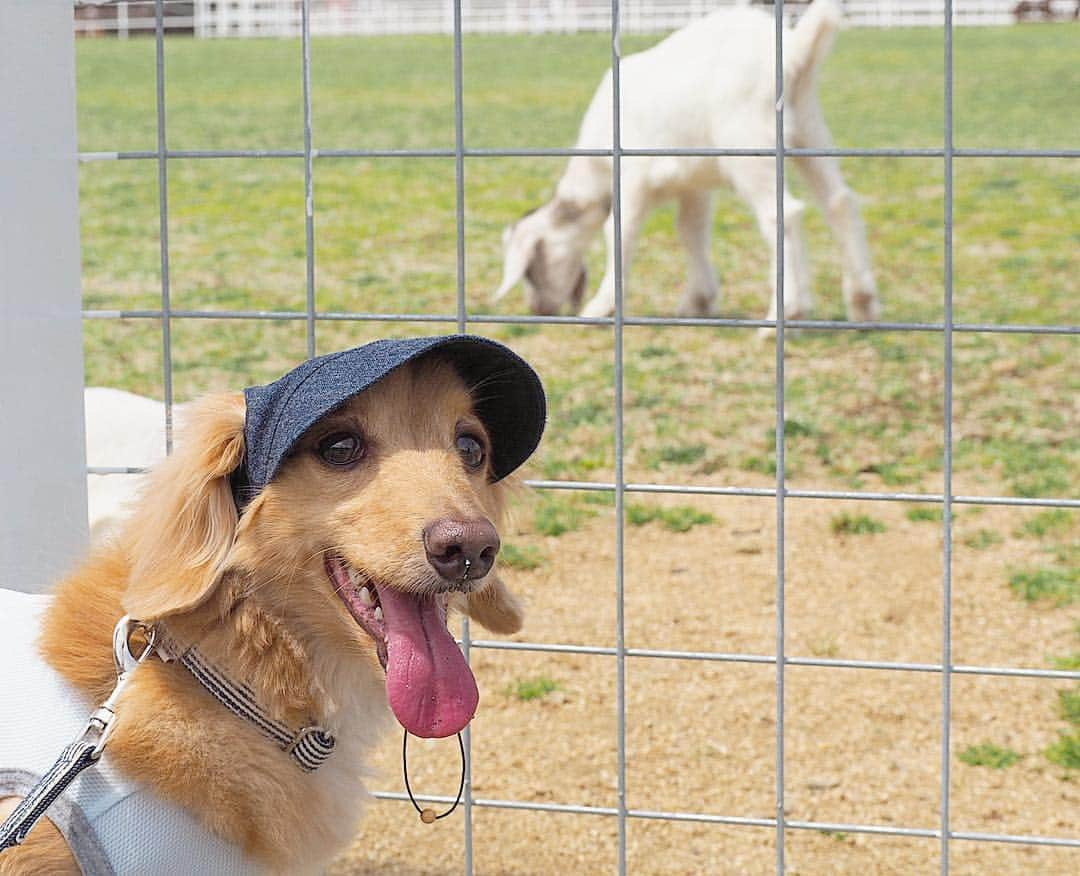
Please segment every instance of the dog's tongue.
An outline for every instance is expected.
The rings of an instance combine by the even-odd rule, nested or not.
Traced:
[[[388,588],[379,588],[387,639],[386,689],[389,703],[395,715],[404,728],[417,737],[446,737],[461,731],[475,715],[479,697],[475,679],[458,646],[447,629],[445,607],[438,599],[420,598]]]

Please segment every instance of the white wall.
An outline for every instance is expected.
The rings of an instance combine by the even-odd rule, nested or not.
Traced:
[[[86,545],[86,485],[82,387],[83,376],[75,106],[74,43],[71,0],[0,0],[0,587],[41,592],[78,558]]]

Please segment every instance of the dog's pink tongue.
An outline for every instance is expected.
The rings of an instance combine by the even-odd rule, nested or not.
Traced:
[[[387,636],[386,689],[389,703],[395,715],[404,728],[417,737],[446,737],[461,731],[475,715],[479,697],[475,679],[459,647],[447,629],[444,606],[434,599],[423,599],[388,588],[380,588],[379,593]]]

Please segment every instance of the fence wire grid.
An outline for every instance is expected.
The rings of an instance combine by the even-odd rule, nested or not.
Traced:
[[[960,504],[1080,508],[1080,499],[953,494],[952,490],[953,335],[970,332],[1077,336],[1080,325],[959,323],[953,320],[953,161],[959,157],[1080,158],[1080,149],[964,149],[953,146],[953,4],[944,0],[944,122],[942,148],[800,149],[784,145],[783,35],[785,28],[784,1],[775,1],[775,144],[773,148],[659,149],[623,148],[620,133],[620,2],[612,0],[610,37],[613,137],[611,149],[539,148],[469,149],[464,142],[462,0],[452,1],[453,49],[454,143],[453,149],[316,149],[313,142],[311,83],[311,1],[301,1],[303,150],[169,150],[166,141],[165,0],[155,0],[157,148],[153,151],[80,152],[79,162],[143,160],[157,163],[161,291],[159,309],[84,309],[84,320],[161,320],[167,451],[171,452],[173,395],[171,322],[178,319],[304,321],[308,356],[315,356],[317,324],[326,321],[442,323],[464,333],[471,326],[504,324],[609,326],[614,334],[614,426],[615,462],[614,481],[528,480],[525,484],[540,490],[600,491],[615,494],[615,647],[473,639],[467,617],[463,619],[461,645],[467,661],[473,649],[613,656],[616,670],[617,806],[610,807],[479,798],[472,791],[471,727],[464,731],[466,760],[463,797],[464,873],[473,874],[473,811],[475,807],[612,817],[618,822],[618,874],[627,874],[627,821],[633,819],[741,826],[775,831],[775,872],[785,874],[785,835],[788,830],[835,831],[939,840],[941,874],[949,873],[952,841],[1080,848],[1080,838],[953,830],[950,818],[951,712],[953,675],[1080,680],[1080,671],[952,663],[952,590],[953,506]],[[942,322],[861,322],[784,319],[784,158],[792,156],[939,158],[944,164],[944,318]],[[943,491],[938,493],[788,489],[785,480],[785,337],[787,329],[928,332],[944,336],[944,436]],[[935,503],[942,508],[943,565],[942,662],[922,663],[816,658],[788,655],[785,646],[785,511],[787,499]],[[625,156],[774,156],[776,186],[776,319],[634,317],[624,313],[621,243],[621,159]],[[624,475],[623,336],[625,326],[685,326],[775,329],[775,432],[776,480],[773,489],[627,482]],[[785,815],[785,668],[791,666],[938,674],[941,678],[940,820],[936,827],[795,820]],[[627,648],[624,628],[625,494],[658,493],[706,496],[754,496],[774,499],[776,530],[775,654]],[[612,317],[471,314],[466,306],[465,159],[477,157],[565,157],[594,154],[612,158],[615,311]],[[768,665],[775,666],[775,816],[771,818],[630,808],[627,804],[625,664],[628,658]],[[456,314],[331,312],[316,310],[313,175],[317,159],[346,158],[454,158],[455,174],[456,268]],[[173,309],[170,304],[168,170],[170,159],[289,158],[304,160],[306,268],[306,308],[301,311]],[[89,474],[137,474],[145,470],[138,467],[90,466]],[[375,791],[376,799],[408,802],[404,792]],[[450,803],[453,797],[416,794],[417,801]]]

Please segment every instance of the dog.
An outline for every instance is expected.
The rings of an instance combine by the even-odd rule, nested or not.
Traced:
[[[476,684],[446,624],[448,613],[460,610],[494,633],[515,633],[524,622],[521,604],[500,579],[495,563],[511,474],[536,448],[546,420],[543,388],[532,369],[507,348],[479,337],[451,336],[376,343],[309,361],[274,384],[190,403],[174,454],[155,467],[129,519],[47,598],[0,591],[7,617],[38,618],[45,669],[25,671],[29,657],[15,653],[20,635],[0,637],[0,650],[12,681],[0,690],[7,716],[0,737],[0,818],[9,815],[33,778],[10,768],[10,750],[32,750],[39,738],[71,741],[60,712],[72,711],[75,730],[115,686],[113,629],[125,613],[151,629],[158,652],[133,670],[118,702],[104,758],[82,775],[21,844],[0,852],[0,873],[296,873],[317,871],[352,840],[364,796],[362,777],[368,756],[393,715],[414,736],[448,736],[460,731],[477,710]],[[41,671],[54,675],[48,715],[39,713],[31,683]],[[83,799],[94,781],[118,797],[103,815]],[[301,728],[286,747],[266,727]],[[247,697],[256,719],[237,711],[233,697]],[[27,650],[35,635],[17,625]]]
[[[771,148],[775,142],[775,37],[773,15],[752,7],[722,9],[675,32],[656,46],[620,61],[621,145],[628,148]],[[775,159],[770,156],[657,156],[625,156],[621,161],[621,263],[626,277],[644,220],[660,204],[674,200],[678,206],[677,230],[688,255],[688,282],[678,308],[679,316],[708,316],[715,313],[719,287],[708,255],[713,210],[711,190],[727,181],[750,207],[772,254],[773,295],[768,319],[776,319],[777,200]],[[603,225],[607,247],[607,268],[597,293],[580,311],[584,317],[608,317],[615,309],[615,254],[611,157],[575,156],[570,159],[551,200],[505,230],[503,279],[492,300],[498,301],[523,280],[528,304],[535,314],[556,315],[567,304],[580,309],[588,286],[585,257],[589,244]],[[787,31],[783,54],[785,142],[794,147],[827,149],[834,146],[816,92],[816,72],[830,48],[842,14],[836,0],[815,0],[793,30]],[[826,214],[842,250],[842,287],[849,320],[870,321],[880,318],[880,305],[858,200],[845,183],[835,157],[802,157],[793,159]],[[800,229],[804,204],[784,190],[784,313],[789,320],[809,316],[813,305],[810,275]],[[612,145],[612,76],[607,72],[583,118],[575,148],[610,149]]]

